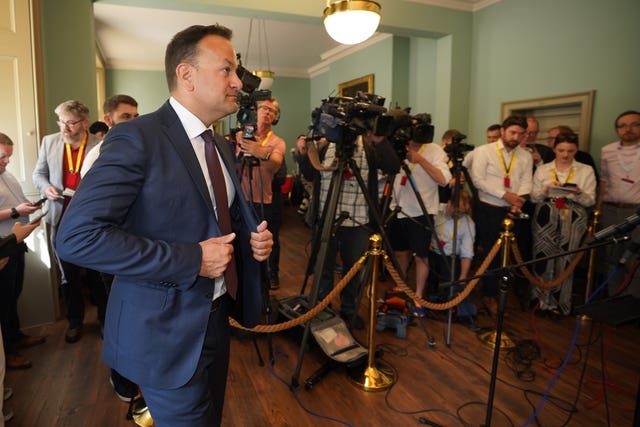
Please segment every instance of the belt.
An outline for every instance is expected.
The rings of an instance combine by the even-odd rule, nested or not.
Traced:
[[[640,204],[631,203],[617,202],[610,202],[606,201],[603,203],[610,205],[620,208],[634,208],[640,205]]]
[[[210,311],[212,313],[216,311],[221,308],[223,304],[228,298],[228,293],[226,293],[212,301]]]

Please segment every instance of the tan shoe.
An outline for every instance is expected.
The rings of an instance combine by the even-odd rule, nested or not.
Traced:
[[[23,356],[19,354],[12,355],[6,355],[6,365],[7,369],[26,369],[31,368],[32,364],[30,361]]]
[[[42,344],[46,341],[46,337],[42,336],[22,336],[19,340],[18,345],[22,348],[26,348],[31,347]]]

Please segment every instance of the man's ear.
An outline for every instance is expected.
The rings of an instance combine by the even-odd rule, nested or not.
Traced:
[[[193,91],[193,68],[194,68],[191,64],[182,62],[176,68],[176,79],[177,85],[185,88],[189,91]]]
[[[103,121],[106,123],[109,128],[113,127],[114,124],[110,116],[111,115],[105,114],[103,117]]]

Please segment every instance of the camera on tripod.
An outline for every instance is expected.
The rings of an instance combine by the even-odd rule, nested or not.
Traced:
[[[429,143],[433,141],[434,133],[434,128],[431,124],[431,115],[427,113],[423,113],[412,115],[410,113],[411,107],[403,109],[395,109],[391,110],[377,121],[377,126],[374,134],[387,136],[400,159],[405,159],[407,152],[407,144],[410,140],[416,143],[421,144]]]
[[[322,105],[312,111],[312,126],[314,137],[325,137],[330,141],[336,143],[338,147],[345,148],[353,147],[357,137],[367,131],[375,129],[377,120],[381,116],[387,111],[383,106],[385,98],[375,94],[366,93],[359,91],[355,97],[332,97],[322,100]]]
[[[260,86],[261,78],[254,75],[242,66],[240,53],[236,54],[239,63],[236,73],[242,83],[242,92],[246,92],[239,95],[237,99],[238,107],[237,119],[240,124],[240,129],[242,132],[242,138],[246,139],[255,140],[255,133],[257,126],[257,102],[271,99],[272,94],[270,90],[255,90]]]
[[[464,152],[471,151],[474,149],[474,145],[469,144],[461,142],[468,137],[460,133],[452,137],[452,142],[444,147],[445,152],[449,155],[449,158],[453,161],[457,159],[461,161],[464,156]]]

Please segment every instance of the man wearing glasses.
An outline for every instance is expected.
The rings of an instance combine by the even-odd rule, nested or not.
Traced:
[[[104,320],[107,296],[105,288],[97,272],[90,270],[85,271],[80,267],[60,259],[56,253],[55,241],[59,223],[81,180],[80,172],[86,154],[99,143],[100,139],[88,132],[89,120],[89,109],[78,100],[70,100],[62,103],[56,107],[55,111],[60,132],[45,136],[40,147],[39,156],[32,176],[35,186],[48,199],[49,211],[44,220],[51,226],[50,239],[61,273],[61,287],[66,309],[66,316],[69,323],[65,336],[66,342],[73,343],[80,339],[84,313],[84,306],[82,290],[83,280],[88,285],[92,299],[96,303],[98,310],[98,318],[102,326]]]
[[[601,182],[598,201],[598,206],[601,212],[601,224],[603,228],[623,221],[629,216],[635,213],[640,205],[640,112],[630,110],[622,113],[616,118],[614,124],[619,140],[604,146],[601,151]],[[606,261],[610,267],[617,265],[630,243],[607,245]],[[610,284],[609,292],[611,297],[617,293],[618,281],[614,280]],[[635,243],[640,236],[640,228],[636,228],[631,237]],[[639,283],[636,279],[632,286],[638,287]]]
[[[282,165],[286,148],[285,141],[273,133],[272,126],[276,124],[279,118],[279,105],[275,97],[268,99],[258,104],[257,127],[255,134],[255,140],[242,139],[240,131],[236,136],[240,153],[259,159],[259,165],[252,170],[251,185],[249,187],[248,168],[253,167],[246,162],[242,174],[242,187],[245,198],[256,205],[256,210],[260,213],[258,206],[262,204],[264,211],[264,217],[273,236],[274,245],[269,259],[270,281],[270,289],[279,289],[279,230],[281,219],[281,207],[273,203],[274,196],[272,186],[274,177]]]

